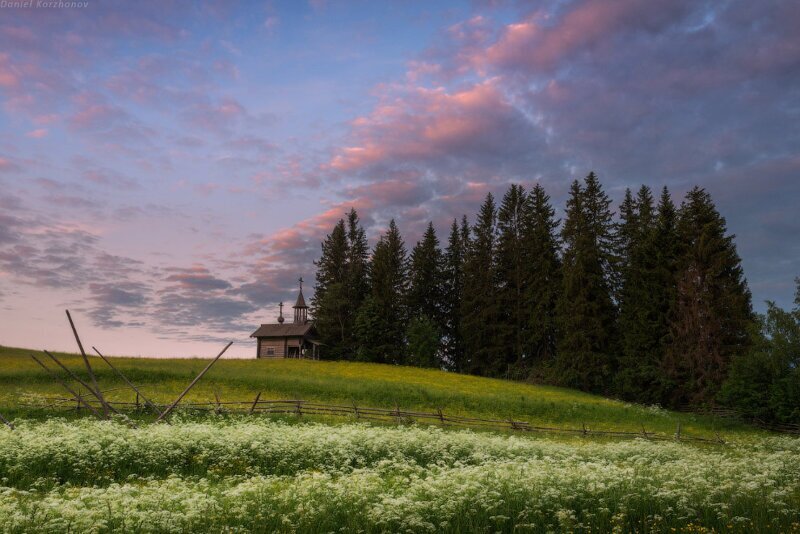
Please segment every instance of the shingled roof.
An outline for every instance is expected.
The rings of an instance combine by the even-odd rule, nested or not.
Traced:
[[[276,337],[299,336],[306,336],[314,325],[310,322],[305,324],[263,324],[249,337]]]
[[[301,288],[297,300],[293,308],[307,308],[307,306],[305,302],[302,290]]]

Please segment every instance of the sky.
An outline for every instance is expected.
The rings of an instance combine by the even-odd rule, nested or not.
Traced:
[[[116,355],[212,357],[231,339],[231,357],[252,357],[256,350],[248,336],[260,324],[276,320],[278,301],[293,303],[301,275],[309,298],[321,240],[351,206],[358,210],[372,243],[395,217],[410,249],[431,220],[445,242],[451,218],[474,214],[488,191],[499,197],[511,183],[544,185],[561,216],[569,183],[595,170],[617,207],[626,188],[669,186],[677,202],[695,184],[709,190],[735,238],[757,310],[769,299],[789,308],[800,261],[800,3],[793,1],[576,0],[512,1],[327,1],[247,2],[95,1],[25,7],[9,0],[0,4],[0,345],[75,350],[63,309],[70,309],[86,344]]]

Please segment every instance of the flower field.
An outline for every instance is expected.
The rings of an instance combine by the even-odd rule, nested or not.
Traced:
[[[167,532],[272,531],[301,532],[446,532],[677,531],[800,532],[800,440],[787,437],[751,437],[724,445],[703,446],[638,440],[557,439],[407,426],[394,427],[353,424],[290,423],[266,418],[210,417],[132,429],[119,422],[80,420],[17,421],[17,430],[0,429],[0,532],[74,532],[92,531]]]

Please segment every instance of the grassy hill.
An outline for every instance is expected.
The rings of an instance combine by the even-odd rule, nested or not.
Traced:
[[[403,410],[435,411],[438,407],[448,414],[477,417],[512,418],[540,425],[575,428],[585,424],[593,430],[641,430],[643,426],[649,431],[673,433],[679,420],[685,433],[707,435],[715,431],[743,435],[760,433],[749,427],[708,417],[671,412],[657,408],[625,403],[568,389],[462,375],[434,370],[365,363],[292,360],[220,360],[185,399],[197,401],[212,401],[216,392],[223,401],[250,401],[260,391],[262,399],[294,399],[390,408],[398,404]],[[29,358],[29,353],[40,354],[32,350],[0,346],[0,412],[7,417],[41,417],[46,413],[32,406],[49,397],[61,397],[67,394]],[[146,359],[119,357],[112,361],[153,401],[166,403],[174,399],[209,361],[198,359]],[[91,359],[100,385],[110,400],[131,401],[134,395],[98,357]],[[63,362],[86,380],[86,373],[79,355],[57,353]]]

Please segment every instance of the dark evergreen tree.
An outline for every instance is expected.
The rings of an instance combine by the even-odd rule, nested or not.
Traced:
[[[408,285],[407,272],[407,257],[404,243],[394,220],[390,220],[389,228],[376,245],[372,257],[369,272],[371,291],[364,304],[359,311],[355,329],[359,347],[358,352],[360,359],[385,363],[404,363],[404,345],[407,322],[406,302]]]
[[[498,325],[500,314],[497,295],[495,255],[497,244],[496,209],[493,196],[489,193],[480,209],[477,219],[472,231],[472,238],[466,254],[464,269],[464,290],[461,308],[462,330],[465,345],[466,361],[465,369],[470,373],[487,376],[497,376],[505,373],[505,350],[499,338]]]
[[[567,202],[566,217],[562,237],[565,247],[563,258],[563,286],[558,308],[560,338],[555,368],[558,380],[565,385],[593,392],[601,392],[607,389],[614,363],[613,354],[615,347],[615,310],[611,295],[611,287],[615,280],[613,272],[616,261],[613,251],[614,236],[610,201],[593,173],[589,173],[582,188],[576,179],[572,184]]]
[[[407,364],[422,367],[441,367],[440,350],[440,336],[438,328],[427,316],[419,315],[410,319],[408,326],[406,335],[407,341]]]
[[[559,223],[554,219],[555,211],[550,203],[550,199],[541,185],[536,184],[531,191],[528,200],[529,207],[526,219],[524,250],[526,277],[524,304],[527,317],[525,332],[525,340],[526,368],[552,363],[555,357],[558,337],[556,309],[562,284],[561,263],[559,256],[559,243],[556,231]]]
[[[461,305],[463,293],[463,275],[465,256],[465,250],[469,243],[469,227],[465,215],[462,220],[462,227],[459,228],[457,221],[453,220],[447,246],[443,260],[443,285],[444,289],[442,330],[444,349],[444,363],[446,367],[459,372],[464,370],[464,345],[461,330]]]
[[[443,273],[443,257],[432,221],[428,226],[421,241],[417,242],[410,255],[409,272],[408,310],[411,317],[427,317],[438,331],[442,331],[444,309],[442,304],[444,300]]]
[[[747,350],[749,334],[753,319],[750,295],[732,236],[727,234],[726,223],[716,209],[709,194],[702,188],[696,187],[688,193],[679,213],[678,230],[678,271],[676,293],[670,317],[670,344],[665,355],[664,372],[674,386],[670,396],[670,404],[675,407],[688,404],[697,405],[712,403],[726,377],[731,360]]]
[[[504,360],[507,368],[516,370],[515,377],[525,365],[524,353],[525,347],[525,329],[527,325],[528,313],[525,307],[525,294],[527,285],[525,248],[526,242],[525,230],[527,230],[526,219],[528,215],[527,194],[521,185],[512,184],[502,199],[497,218],[498,235],[496,260],[497,272],[497,297],[499,306],[498,341],[503,346]]]
[[[343,218],[335,226],[332,232],[328,234],[322,243],[322,253],[320,259],[315,262],[317,269],[314,295],[311,301],[311,309],[319,335],[326,348],[322,356],[331,359],[338,359],[350,356],[348,345],[351,309],[349,307],[347,288],[348,271],[348,243]]]
[[[616,238],[616,278],[618,285],[617,303],[621,311],[626,280],[632,267],[632,253],[642,232],[639,223],[636,204],[630,189],[626,188],[623,200],[620,206],[620,222],[617,227]]]
[[[677,238],[675,232],[675,210],[668,192],[664,188],[656,214],[653,205],[653,198],[649,188],[643,185],[631,207],[633,212],[623,203],[621,233],[628,236],[619,255],[624,258],[619,321],[621,344],[619,367],[615,377],[615,389],[620,396],[636,402],[652,404],[664,402],[664,385],[661,369],[668,332],[668,317],[675,286],[675,250]]]
[[[347,232],[348,252],[347,285],[348,301],[354,317],[370,290],[368,273],[369,269],[369,247],[365,231],[355,210],[351,208],[347,216]]]
[[[583,195],[583,202],[588,233],[602,270],[602,275],[613,299],[618,294],[620,285],[620,272],[618,266],[620,260],[617,255],[617,227],[613,220],[614,213],[611,209],[612,201],[604,191],[599,180],[594,172],[590,172],[584,180]],[[610,317],[616,315],[613,304],[607,311]]]

